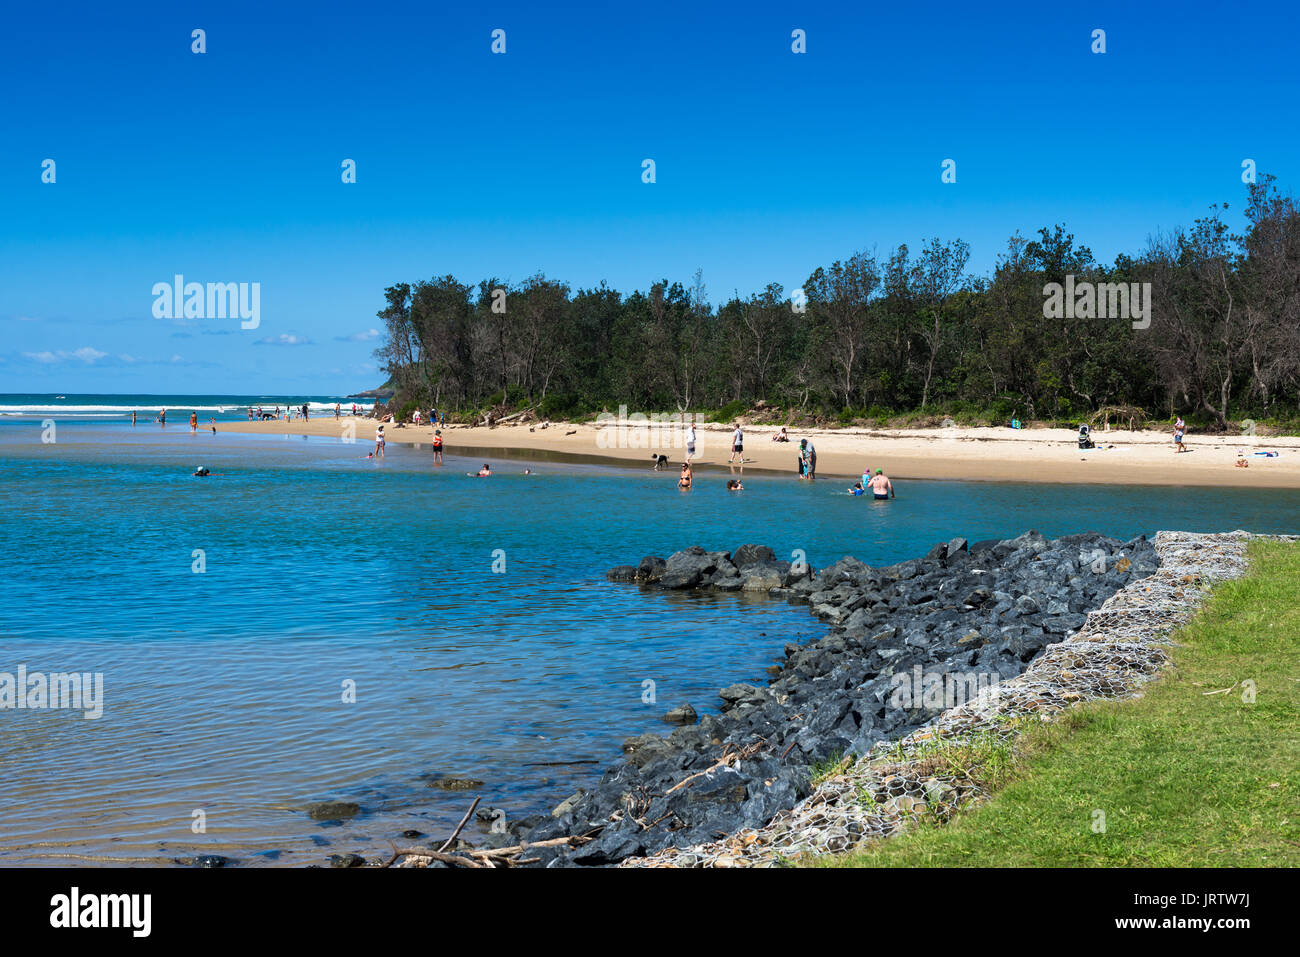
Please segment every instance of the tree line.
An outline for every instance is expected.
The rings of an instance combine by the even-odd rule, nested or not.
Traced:
[[[815,269],[798,291],[771,282],[761,291],[711,306],[701,271],[687,285],[663,279],[627,296],[605,285],[583,290],[540,274],[516,284],[487,279],[472,287],[449,275],[385,289],[385,336],[376,356],[389,375],[397,408],[432,405],[450,413],[532,407],[545,417],[580,416],[626,404],[632,411],[737,411],[761,405],[820,419],[888,418],[903,413],[964,414],[1004,424],[1012,418],[1080,421],[1102,408],[1134,407],[1154,419],[1182,413],[1222,429],[1242,415],[1285,420],[1300,412],[1300,212],[1292,195],[1282,195],[1270,175],[1248,186],[1244,232],[1236,235],[1225,222],[1226,204],[1214,206],[1190,227],[1152,236],[1141,251],[1104,266],[1061,225],[1041,228],[1034,239],[1013,235],[988,276],[968,274],[969,247],[965,241],[933,239],[914,249],[900,244],[884,255],[865,251]],[[1116,294],[1149,290],[1149,323],[1115,316]],[[1064,309],[1045,308],[1049,283],[1087,291]]]

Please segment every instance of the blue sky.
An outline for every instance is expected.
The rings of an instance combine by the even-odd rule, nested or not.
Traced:
[[[173,3],[9,5],[0,53],[0,392],[346,392],[378,385],[372,334],[385,285],[437,275],[521,280],[539,270],[581,288],[605,281],[624,292],[703,271],[713,303],[777,280],[792,290],[817,266],[862,250],[939,236],[969,241],[972,271],[988,271],[1011,235],[1061,221],[1104,262],[1142,247],[1151,232],[1189,223],[1215,201],[1241,208],[1241,160],[1250,157],[1291,191],[1300,177],[1300,86],[1293,5],[1066,3],[1061,5],[705,3],[513,4]],[[261,326],[245,331],[232,319],[154,319],[152,287],[180,273],[189,281],[261,283]],[[791,53],[791,30],[806,30],[807,54]],[[191,53],[192,29],[206,29],[207,53]],[[1107,53],[1091,53],[1091,31],[1105,29]],[[343,159],[357,161],[357,183],[341,183]],[[506,30],[506,54],[490,52],[494,28]],[[941,163],[956,160],[957,183],[940,182]],[[641,183],[644,158],[655,159],[657,183]],[[43,159],[56,160],[56,183],[41,183]]]

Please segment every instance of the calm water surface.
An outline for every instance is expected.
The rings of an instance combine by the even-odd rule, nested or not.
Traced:
[[[103,672],[104,714],[93,721],[69,711],[0,710],[0,864],[108,861],[155,863],[202,853],[226,854],[246,865],[321,863],[330,852],[382,853],[404,828],[443,834],[459,819],[472,795],[428,787],[430,777],[463,774],[485,782],[475,793],[511,818],[546,810],[598,776],[627,736],[665,728],[659,715],[679,702],[714,711],[719,686],[761,678],[786,643],[824,633],[804,609],[764,599],[668,594],[605,582],[606,568],[695,544],[726,550],[747,542],[770,544],[784,557],[801,548],[816,567],[850,553],[872,564],[894,563],[959,534],[974,539],[1013,536],[1031,527],[1051,536],[1095,529],[1124,539],[1163,528],[1295,532],[1300,524],[1300,492],[906,482],[886,506],[840,494],[842,482],[800,483],[786,477],[747,475],[745,493],[726,493],[723,472],[701,472],[689,495],[674,491],[675,476],[617,467],[497,458],[501,472],[487,481],[465,476],[482,461],[454,455],[435,468],[429,448],[390,447],[386,462],[366,460],[367,445],[317,438],[231,435],[73,418],[59,421],[56,443],[41,443],[41,421],[20,419],[0,423],[0,558],[8,572],[0,621],[0,670]],[[364,813],[342,826],[313,823],[304,807],[326,798],[356,801]],[[217,474],[202,480],[189,474],[201,463]],[[191,829],[199,810],[207,831]],[[657,701],[642,701],[649,680]]]

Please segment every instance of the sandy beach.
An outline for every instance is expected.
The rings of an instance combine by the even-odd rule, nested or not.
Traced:
[[[1175,453],[1169,433],[1145,431],[1095,431],[1096,450],[1079,451],[1076,432],[1062,429],[948,428],[905,430],[791,430],[789,444],[771,442],[776,426],[745,426],[745,471],[772,471],[795,475],[798,441],[807,437],[817,449],[817,477],[842,481],[861,474],[863,468],[882,468],[890,478],[1096,484],[1300,488],[1300,437],[1187,435],[1185,453]],[[556,453],[651,467],[651,452],[665,453],[675,469],[684,460],[682,433],[677,427],[643,428],[554,423],[487,427],[448,425],[444,430],[445,449],[453,454],[473,449],[475,455],[490,455],[492,450]],[[330,417],[312,420],[220,423],[221,430],[246,433],[339,436],[354,422],[357,442],[374,441],[375,420]],[[695,465],[727,468],[732,429],[722,425],[698,425]],[[389,443],[428,444],[432,439],[431,427],[389,424],[386,428]],[[1249,468],[1236,467],[1238,449],[1245,451]],[[1262,451],[1279,451],[1277,458],[1253,454]]]

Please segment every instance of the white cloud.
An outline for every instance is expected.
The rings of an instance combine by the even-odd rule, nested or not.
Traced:
[[[336,337],[336,341],[343,341],[362,342],[377,339],[380,335],[378,330],[372,328],[364,332],[356,333],[352,335]]]
[[[24,352],[25,357],[44,364],[54,364],[74,359],[91,364],[105,357],[107,353],[88,347],[83,347],[71,352],[60,350],[56,351]]]
[[[257,340],[255,344],[290,346],[308,345],[313,343],[308,338],[290,334],[280,334],[279,336],[269,337],[263,339]]]

